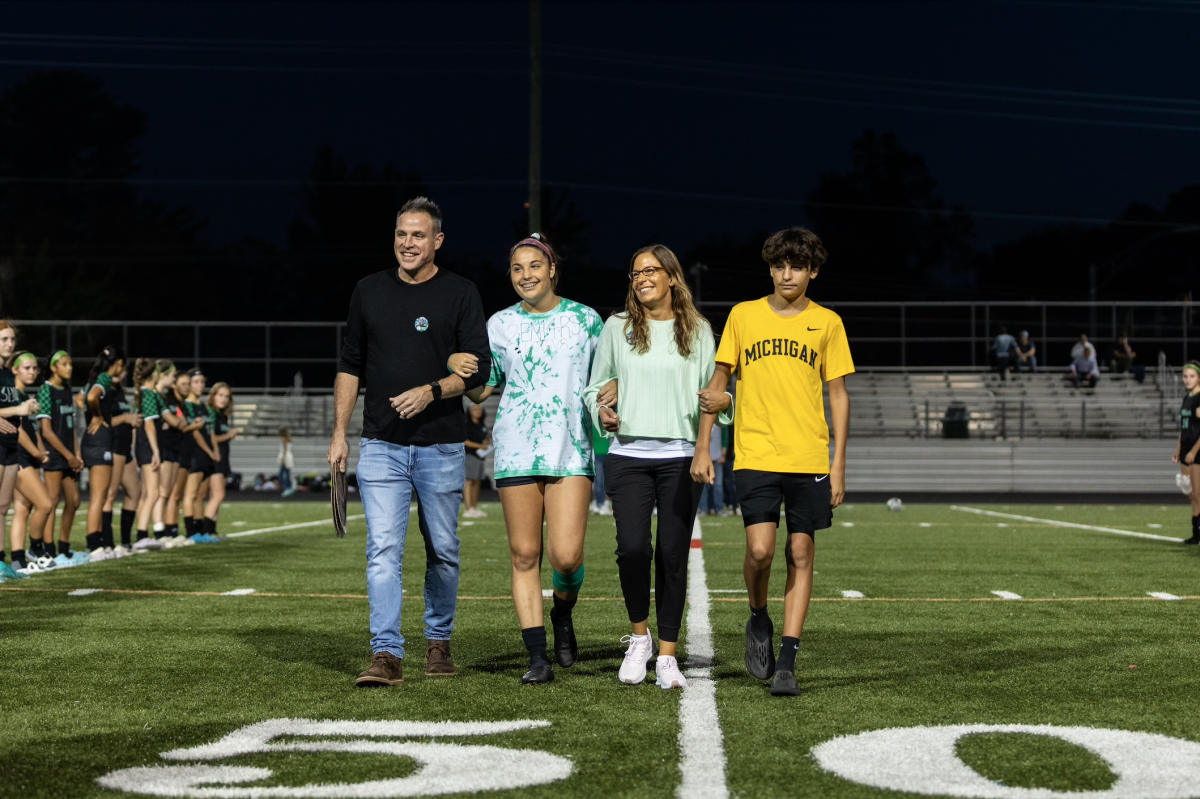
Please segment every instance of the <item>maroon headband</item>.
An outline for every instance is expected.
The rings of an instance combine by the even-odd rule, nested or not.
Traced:
[[[530,237],[524,239],[513,246],[510,252],[510,261],[516,250],[522,247],[531,246],[536,248],[543,252],[552,264],[554,261],[554,257],[548,246],[540,240],[535,238]]]

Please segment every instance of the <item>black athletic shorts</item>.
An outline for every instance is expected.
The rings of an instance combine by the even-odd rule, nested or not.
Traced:
[[[741,469],[735,471],[735,481],[738,501],[741,507],[744,526],[765,523],[779,524],[781,503],[785,505],[788,533],[812,533],[817,530],[831,528],[832,518],[830,476],[825,474],[783,473]]]
[[[188,469],[189,473],[202,473],[206,478],[212,475],[216,470],[216,466],[210,457],[202,450],[198,447],[195,447]]]
[[[17,436],[11,435],[11,441],[8,435],[0,439],[0,467],[6,467],[10,465],[16,465],[18,462],[18,451],[21,447],[17,441]]]
[[[147,437],[144,433],[137,436],[135,442],[135,455],[137,465],[142,466],[148,465],[152,462],[153,456],[153,451]],[[162,454],[160,450],[160,461],[162,458]]]
[[[561,476],[553,475],[529,475],[525,476],[518,476],[498,479],[494,482],[497,489],[532,485],[549,480],[556,480]]]
[[[112,446],[113,440],[111,427],[101,426],[97,432],[93,434],[85,431],[81,443],[81,452],[85,468],[97,466],[111,466],[113,462],[112,453]]]
[[[16,458],[18,464],[21,469],[30,468],[41,468],[40,461],[35,461],[34,456],[29,453],[24,447],[18,446]]]
[[[129,425],[121,425],[112,427],[112,452],[116,455],[124,456],[128,460],[133,454],[133,428]]]
[[[76,474],[71,469],[66,459],[56,450],[52,448],[49,451],[49,458],[42,467],[44,471],[54,471],[67,472],[72,475]]]
[[[184,438],[181,442],[176,454],[181,468],[186,471],[190,471],[192,461],[197,450],[197,448],[189,433]]]

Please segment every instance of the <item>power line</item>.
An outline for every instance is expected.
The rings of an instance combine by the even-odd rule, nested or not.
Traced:
[[[278,73],[335,74],[450,74],[525,75],[527,71],[520,69],[500,69],[488,67],[470,68],[384,67],[324,67],[237,65],[157,64],[31,60],[19,59],[1,59],[0,66],[53,67],[79,69],[108,69],[150,71],[173,71]]]
[[[1160,130],[1182,132],[1200,132],[1200,126],[1057,116],[1023,113],[950,108],[886,102],[842,99],[824,97],[795,95],[761,91],[675,83],[554,71],[547,71],[543,74],[564,78],[659,88],[760,98],[856,107],[865,107],[907,111],[916,111],[954,115],[1056,122],[1097,126]]]
[[[360,54],[364,52],[395,53],[476,52],[522,52],[525,46],[522,42],[429,42],[397,44],[393,42],[371,41],[341,41],[262,39],[213,39],[182,37],[159,37],[0,33],[0,42],[16,46],[43,46],[100,49],[162,49],[174,51],[283,52],[311,53],[317,51]]]

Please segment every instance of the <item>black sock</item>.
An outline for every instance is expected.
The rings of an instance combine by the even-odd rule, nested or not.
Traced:
[[[195,535],[197,531],[195,529],[194,519],[190,517],[185,517],[184,521],[186,536],[191,537]]]
[[[127,510],[123,507],[121,513],[120,523],[121,531],[121,540],[123,545],[129,546],[131,542],[131,536],[134,525],[136,521],[136,512],[132,510]]]
[[[171,524],[166,529],[166,533],[168,537],[177,537],[179,533],[178,524]]]
[[[34,540],[30,542],[29,553],[35,560],[45,555],[44,543],[40,540]]]
[[[760,632],[769,632],[773,631],[773,626],[768,614],[766,605],[757,609],[751,606],[751,618],[750,620],[751,628]]]
[[[148,531],[144,529],[137,530],[137,535],[136,540],[140,541],[149,537]]]
[[[86,536],[86,545],[89,553],[102,548],[103,544],[102,537],[102,533],[98,532],[93,533],[88,533]]]
[[[43,547],[46,555],[51,558],[55,558],[58,554],[54,543],[52,542],[46,542]]]
[[[0,549],[0,564],[4,564],[6,556],[6,552],[2,549]]]
[[[1192,538],[1200,538],[1200,516],[1192,516]]]
[[[113,527],[112,522],[113,516],[113,512],[102,512],[102,540],[105,547],[113,547]]]
[[[217,524],[216,519],[205,517],[203,521],[205,532],[211,535],[216,535],[216,526]]]
[[[70,548],[70,542],[60,539],[57,546],[58,552],[60,554],[69,557],[73,554]]]
[[[543,625],[538,627],[525,628],[521,630],[522,639],[529,653],[532,667],[549,663],[549,657],[547,651],[547,635]]]
[[[555,593],[553,597],[553,614],[555,618],[570,618],[578,598],[562,599]]]
[[[22,549],[18,550],[13,550],[11,557],[13,568],[16,569],[25,568],[27,565],[25,550]]]
[[[776,664],[776,671],[795,671],[795,660],[798,649],[799,639],[793,637],[783,636],[781,644],[780,654]]]

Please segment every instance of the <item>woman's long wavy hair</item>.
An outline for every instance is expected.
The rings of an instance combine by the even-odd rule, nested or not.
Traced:
[[[143,389],[143,385],[149,377],[157,374],[158,369],[156,360],[151,358],[138,358],[135,362],[132,379],[135,393],[135,408],[140,414],[142,399],[141,394]]]
[[[681,265],[674,253],[664,245],[656,244],[640,248],[634,253],[630,262],[631,274],[639,257],[645,254],[652,254],[675,285],[670,289],[674,318],[674,337],[678,352],[685,358],[690,357],[697,335],[709,323],[696,309]],[[626,319],[624,330],[631,344],[639,354],[646,354],[650,348],[650,334],[645,308],[637,298],[633,280],[630,280],[625,307]]]

